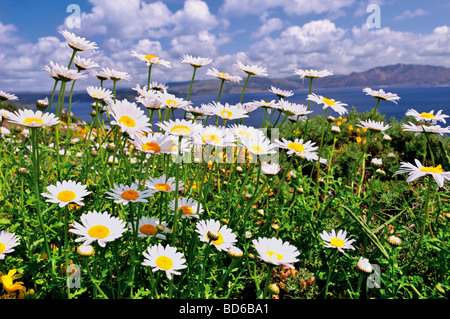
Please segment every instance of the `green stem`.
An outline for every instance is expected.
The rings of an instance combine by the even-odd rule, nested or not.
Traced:
[[[329,269],[327,277],[326,285],[325,288],[324,299],[327,299],[329,283],[330,283],[331,275],[333,271],[334,267],[334,266],[338,252],[336,249],[333,253],[332,258],[332,259],[329,265]]]
[[[148,75],[147,86],[147,90],[150,90],[151,74],[152,66],[154,64],[150,64],[149,68],[148,69]]]
[[[245,91],[250,77],[252,75],[248,73],[248,75],[245,83],[241,94],[239,103],[242,103],[243,98],[244,94]]]
[[[194,66],[194,69],[190,85],[188,93],[187,98],[186,100],[188,101],[190,100],[190,96],[194,80],[196,73],[196,71],[198,67],[196,66]]]
[[[432,184],[433,182],[433,176],[429,174],[428,179],[428,183],[427,190],[426,199],[424,204],[425,218],[422,224],[421,230],[420,237],[412,256],[406,268],[405,274],[409,272],[410,268],[418,253],[421,247],[425,232],[426,227],[428,223],[429,215],[428,207]]]
[[[223,79],[221,79],[221,84],[220,86],[218,98],[217,102],[220,102],[221,97],[224,84],[225,80]]]
[[[262,299],[266,299],[267,297],[268,288],[270,285],[270,280],[272,275],[272,271],[274,267],[274,265],[270,264],[268,264],[268,269],[266,281],[264,290]]]
[[[40,170],[38,148],[38,141],[37,130],[36,126],[31,128],[32,142],[32,151],[33,155],[32,159],[33,163],[33,170],[36,201],[36,208],[41,231],[43,235],[44,241],[44,247],[47,254],[48,258],[52,260],[51,272],[53,279],[56,276],[55,271],[54,263],[49,246],[48,240],[42,216],[40,202],[40,197],[39,178]]]

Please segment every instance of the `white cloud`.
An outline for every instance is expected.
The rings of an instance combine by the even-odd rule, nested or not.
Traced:
[[[341,9],[349,6],[355,3],[355,0],[324,0],[320,1],[302,0],[225,0],[221,8],[221,13],[225,15],[235,15],[240,16],[248,14],[260,14],[268,9],[277,8],[282,8],[285,13],[289,15],[304,15],[314,13],[336,12]]]
[[[420,16],[428,15],[430,12],[420,8],[417,8],[417,9],[413,11],[409,10],[404,11],[403,13],[393,18],[394,21],[405,20],[403,19],[408,19]]]
[[[252,37],[256,38],[260,38],[269,35],[273,32],[281,30],[283,27],[283,22],[281,19],[277,18],[272,18],[268,19],[264,19],[261,26],[252,35]]]

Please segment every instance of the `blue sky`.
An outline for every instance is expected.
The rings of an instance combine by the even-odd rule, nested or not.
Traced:
[[[213,63],[198,72],[197,79],[207,79],[206,70],[210,66],[235,75],[243,75],[233,66],[238,58],[245,63],[267,67],[269,76],[274,78],[293,75],[295,68],[329,69],[336,74],[346,74],[356,71],[364,71],[376,66],[400,63],[412,63],[438,65],[450,67],[450,5],[448,1],[366,0],[215,0],[211,1],[191,0],[182,1],[116,0],[112,1],[100,0],[38,0],[21,1],[1,0],[0,5],[0,90],[12,92],[51,90],[53,82],[42,68],[51,60],[66,65],[71,51],[58,31],[66,29],[97,43],[100,48],[95,52],[80,52],[84,57],[90,57],[102,66],[128,72],[132,77],[132,81],[120,85],[129,87],[145,83],[146,67],[131,55],[131,51],[147,54],[153,54],[172,62],[172,69],[155,69],[153,78],[159,82],[189,81],[193,70],[186,64],[180,63],[179,55],[184,54],[213,58]],[[81,27],[69,28],[66,19],[73,13],[66,10],[71,3],[79,6],[81,15]],[[370,28],[366,23],[372,12],[367,12],[368,4],[378,4],[380,9],[380,28]],[[95,79],[86,79],[83,86],[95,83]]]

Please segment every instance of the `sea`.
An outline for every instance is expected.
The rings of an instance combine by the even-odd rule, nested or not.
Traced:
[[[397,120],[402,120],[409,109],[416,109],[419,113],[434,110],[435,113],[439,111],[450,116],[450,87],[426,87],[403,86],[399,87],[389,87],[381,88],[386,92],[396,93],[400,98],[398,104],[388,101],[381,101],[378,107],[378,111],[385,116],[387,122],[393,117]],[[359,112],[365,112],[374,108],[377,100],[371,96],[362,91],[363,88],[325,88],[321,89],[313,89],[313,93],[345,103],[346,103],[349,110],[353,107]],[[86,122],[91,122],[91,117],[90,113],[92,110],[91,103],[73,101],[72,106],[72,113]],[[277,98],[272,92],[263,92],[261,93],[244,93],[243,102],[247,102],[264,100],[266,101],[277,100]],[[264,117],[264,113],[263,109],[258,109],[250,113],[250,117],[245,119],[244,124],[249,126],[260,127]],[[285,99],[291,102],[307,105],[307,100],[308,90],[303,90],[293,91],[294,95]],[[199,106],[203,103],[210,103],[217,100],[218,95],[191,96],[190,99],[194,106]],[[240,94],[222,94],[220,103],[237,104],[240,99]],[[312,115],[323,115],[323,110],[321,106],[311,101]],[[178,110],[174,115],[179,118],[184,115],[184,111]],[[336,117],[340,115],[330,110],[326,114]],[[151,123],[154,124],[160,119],[156,115]],[[277,116],[274,115],[271,121],[274,122]],[[214,122],[211,118],[209,124]],[[182,96],[177,96],[181,98],[187,98]],[[380,88],[372,88],[377,90]]]

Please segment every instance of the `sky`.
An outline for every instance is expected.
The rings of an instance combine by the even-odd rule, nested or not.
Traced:
[[[442,0],[423,1],[411,0],[212,0],[159,1],[141,0],[51,0],[0,0],[0,89],[9,93],[29,91],[51,91],[54,82],[43,69],[51,60],[66,66],[72,53],[60,31],[67,30],[96,43],[99,49],[77,53],[83,57],[90,58],[101,66],[129,73],[132,81],[119,81],[119,87],[132,87],[146,84],[147,70],[146,64],[131,56],[132,51],[144,54],[152,54],[171,62],[172,68],[157,67],[152,69],[152,79],[160,83],[191,81],[193,67],[180,61],[181,54],[211,58],[213,63],[198,70],[195,79],[208,79],[207,69],[213,67],[233,75],[246,75],[234,65],[238,59],[245,64],[266,67],[269,78],[279,78],[294,75],[295,69],[326,69],[338,74],[365,71],[374,67],[399,63],[427,64],[450,67],[450,2]],[[92,76],[76,86],[80,90],[89,85],[98,85],[98,81]],[[79,15],[79,25],[73,23]]]

